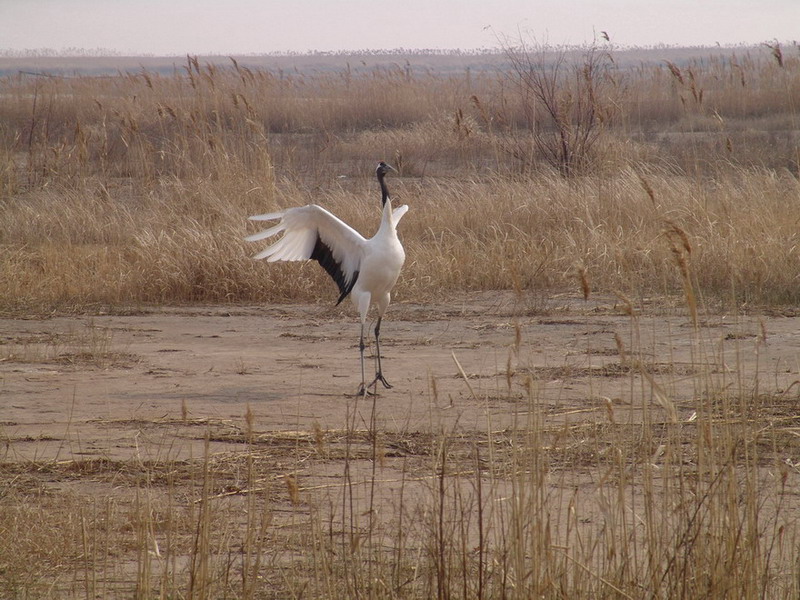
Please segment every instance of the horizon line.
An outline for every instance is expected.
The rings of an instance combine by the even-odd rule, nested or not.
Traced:
[[[282,58],[325,56],[388,55],[408,54],[437,56],[458,55],[483,55],[502,54],[515,45],[504,47],[442,48],[409,48],[403,47],[374,49],[310,50],[298,51],[284,50],[241,52],[183,52],[177,53],[128,52],[106,48],[88,48],[68,47],[57,50],[53,48],[28,48],[24,49],[0,48],[0,58],[173,58],[190,56],[197,57],[265,57]],[[776,39],[759,42],[750,42],[699,44],[690,45],[661,43],[646,45],[617,45],[613,43],[551,44],[541,44],[539,49],[568,50],[582,50],[597,47],[611,51],[674,50],[758,48],[763,47],[771,48],[775,45],[787,45],[798,46],[798,42],[794,40],[782,42]]]

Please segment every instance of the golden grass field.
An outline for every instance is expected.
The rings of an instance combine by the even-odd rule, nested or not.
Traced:
[[[5,75],[0,88],[0,439],[0,597],[20,598],[796,598],[800,593],[799,292],[800,55],[795,47],[602,52],[602,67],[590,80],[568,67],[582,52],[568,52],[554,119],[520,85],[519,75],[502,54],[268,58],[154,60],[128,73],[129,59],[82,59],[83,74],[64,71],[65,59],[0,59]],[[247,216],[314,201],[369,236],[381,214],[374,166],[383,158],[398,168],[388,181],[394,199],[411,207],[399,230],[408,257],[382,329],[384,368],[395,387],[376,398],[357,399],[357,317],[348,302],[334,308],[335,286],[316,265],[256,263]],[[553,131],[575,136],[589,114],[592,139],[568,173],[544,155]],[[119,72],[85,74],[93,62],[119,65]],[[27,71],[49,68],[59,76],[33,76]]]

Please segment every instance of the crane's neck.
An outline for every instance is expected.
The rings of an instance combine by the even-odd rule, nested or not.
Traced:
[[[389,195],[387,186],[385,180],[385,174],[379,171],[378,175],[378,179],[381,190],[382,200],[382,207],[386,205],[387,201],[389,201]]]
[[[378,169],[377,176],[381,190],[382,202],[383,209],[381,223],[377,235],[389,235],[396,238],[396,223],[393,212],[391,200],[385,180],[386,172],[382,169]]]

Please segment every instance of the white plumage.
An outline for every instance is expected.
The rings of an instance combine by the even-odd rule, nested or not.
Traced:
[[[390,301],[390,293],[398,278],[406,255],[396,232],[397,224],[409,208],[405,205],[393,210],[384,178],[391,167],[382,161],[375,170],[382,193],[383,212],[379,229],[372,238],[366,239],[354,229],[325,209],[316,205],[291,208],[278,212],[250,217],[251,220],[263,221],[280,220],[276,225],[247,237],[246,241],[259,241],[283,233],[282,238],[253,257],[257,259],[267,258],[269,262],[280,261],[317,260],[339,286],[340,294],[337,305],[349,295],[360,314],[361,326],[360,348],[362,380],[358,394],[366,394],[368,388],[380,382],[387,388],[392,387],[382,375],[380,349],[380,323]],[[364,330],[369,310],[373,305],[377,308],[376,339],[376,377],[370,384],[366,384],[364,362]]]

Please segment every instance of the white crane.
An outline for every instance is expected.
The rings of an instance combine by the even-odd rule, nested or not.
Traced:
[[[397,280],[405,258],[405,252],[397,235],[396,226],[409,207],[403,204],[394,211],[384,178],[392,167],[381,160],[375,172],[380,186],[383,209],[379,230],[372,238],[366,239],[351,227],[323,208],[312,204],[267,214],[252,216],[250,220],[265,221],[281,219],[277,225],[247,237],[246,241],[258,241],[285,232],[282,238],[253,257],[257,259],[267,258],[269,262],[280,261],[317,260],[338,285],[340,293],[337,305],[349,295],[361,316],[360,351],[362,381],[357,395],[366,395],[370,387],[380,382],[387,388],[392,388],[382,373],[380,349],[380,329],[382,318],[390,302],[390,293]],[[377,322],[374,330],[376,345],[376,375],[370,384],[366,384],[364,360],[364,332],[369,309],[373,304],[377,310]]]

